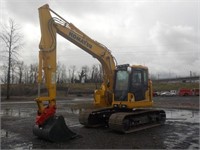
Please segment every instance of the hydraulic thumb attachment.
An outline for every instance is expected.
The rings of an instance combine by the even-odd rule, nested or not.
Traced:
[[[51,105],[50,103],[47,107],[42,106],[44,105],[41,100],[41,98],[36,99],[37,102],[39,107],[38,114],[36,118],[36,122],[33,128],[33,134],[42,139],[47,140],[52,142],[65,141],[76,137],[77,135],[77,134],[73,132],[68,128],[66,124],[63,116],[57,116],[55,115],[56,109],[55,105]]]

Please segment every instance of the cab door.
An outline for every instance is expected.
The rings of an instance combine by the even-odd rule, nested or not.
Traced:
[[[135,101],[138,101],[145,100],[145,93],[148,89],[148,70],[144,68],[132,68],[131,74],[130,85],[130,92],[134,94],[135,98]]]

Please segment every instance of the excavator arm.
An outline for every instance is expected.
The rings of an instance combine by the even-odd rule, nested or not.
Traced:
[[[114,77],[114,72],[116,67],[114,59],[110,51],[107,47],[100,43],[92,39],[72,24],[68,22],[60,16],[55,12],[49,8],[48,4],[47,4],[39,8],[39,14],[41,33],[41,40],[39,46],[40,51],[39,52],[39,62],[38,85],[38,97],[36,100],[38,107],[38,114],[36,118],[36,125],[40,126],[44,125],[46,121],[50,118],[54,117],[56,110],[56,49],[56,39],[57,33],[63,37],[94,57],[94,58],[98,59],[102,66],[104,75],[103,76],[103,82],[100,89],[96,90],[94,94],[95,104],[102,106],[111,106],[112,104],[113,87]],[[44,97],[45,96],[40,96],[40,86],[42,82],[42,77],[44,73],[45,85],[48,91],[48,95]],[[54,14],[55,17],[52,17],[51,14]]]

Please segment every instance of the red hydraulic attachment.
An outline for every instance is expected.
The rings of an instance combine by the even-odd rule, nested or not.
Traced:
[[[54,106],[47,106],[44,110],[42,114],[38,114],[36,118],[36,124],[39,125],[43,125],[46,120],[51,117],[54,116],[56,109],[56,107]]]

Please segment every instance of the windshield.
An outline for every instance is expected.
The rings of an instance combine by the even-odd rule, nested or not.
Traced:
[[[116,79],[115,90],[124,91],[124,90],[128,90],[128,86],[129,74],[127,71],[117,71],[116,75]]]

